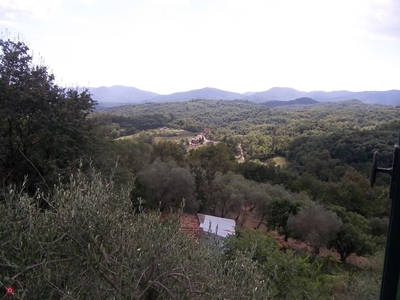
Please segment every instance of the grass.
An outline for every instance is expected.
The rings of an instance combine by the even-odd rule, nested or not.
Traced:
[[[154,140],[155,142],[164,141],[171,141],[180,142],[181,139],[189,139],[189,140],[193,137],[194,133],[185,130],[175,129],[168,129],[164,130],[154,129],[156,130],[151,130],[143,131],[154,135]],[[132,139],[139,137],[139,133],[135,133],[137,134],[134,134],[117,138],[117,140]]]
[[[137,135],[139,134],[131,134],[133,135],[123,136],[115,139],[118,140],[133,139],[139,136]]]
[[[275,164],[276,165],[281,167],[285,167],[289,165],[289,163],[286,159],[286,158],[279,156],[275,156],[277,157],[272,158],[272,160]]]
[[[155,142],[164,141],[173,141],[180,142],[180,140],[185,139],[186,139],[190,140],[194,135],[194,133],[192,132],[187,131],[183,130],[177,130],[169,129],[167,130],[162,130],[164,131],[158,130],[153,130],[154,133],[155,131],[155,136],[154,140]]]

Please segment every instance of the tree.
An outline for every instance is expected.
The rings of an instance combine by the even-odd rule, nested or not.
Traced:
[[[347,258],[353,253],[360,256],[369,255],[373,254],[376,250],[376,243],[373,237],[369,233],[371,230],[369,223],[364,217],[356,213],[347,211],[342,207],[335,206],[331,208],[339,217],[342,220],[343,224],[341,228],[334,237],[328,244],[328,247],[335,249],[339,253],[341,262],[345,263]]]
[[[370,187],[369,180],[359,172],[352,168],[348,168],[346,171],[339,184],[339,192],[338,205],[345,207],[347,210],[358,213],[366,217],[370,217],[378,213],[379,213],[379,209],[380,201],[377,201],[376,191]]]
[[[379,218],[375,217],[370,219],[369,220],[369,224],[371,228],[371,232],[370,232],[372,236],[385,236],[386,238],[387,234],[389,225],[389,218],[385,217],[383,218]]]
[[[301,211],[296,215],[290,215],[287,224],[288,228],[294,238],[299,238],[314,249],[314,253],[315,255],[319,254],[319,250],[323,245],[327,245],[330,240],[336,235],[342,225],[342,221],[338,218],[336,214],[324,208],[323,206],[312,203],[311,205]]]
[[[265,220],[265,215],[266,207],[271,199],[272,197],[269,195],[268,190],[271,186],[267,184],[261,184],[253,181],[247,180],[248,184],[248,188],[245,194],[245,204],[246,208],[259,218],[258,224],[254,227],[257,229],[262,225]],[[246,222],[244,216],[242,219],[241,226]]]
[[[276,168],[273,166],[268,166],[250,161],[246,161],[237,165],[237,172],[243,175],[246,179],[250,179],[259,182],[266,182],[268,181],[273,182],[277,180]]]
[[[196,150],[191,154],[190,161],[192,165],[196,165],[196,163],[199,163],[203,169],[207,171],[209,177],[213,177],[217,171],[222,173],[226,173],[230,171],[234,171],[236,166],[235,161],[234,155],[229,147],[224,143],[219,143],[216,145],[212,145],[200,148]]]
[[[175,161],[178,165],[183,165],[184,160],[184,156],[186,152],[186,150],[183,146],[171,141],[161,141],[157,143],[154,143],[153,148],[153,159],[159,158],[163,161],[170,161],[168,160]]]
[[[212,185],[217,173],[218,172],[222,174],[235,170],[235,157],[231,151],[225,143],[219,143],[216,145],[205,146],[193,151],[191,150],[188,160],[190,166],[193,174],[194,174],[196,183],[196,196],[200,203],[200,211],[208,213],[214,213],[216,208],[216,204],[212,195],[214,189]]]
[[[137,199],[140,198],[144,199],[146,206],[155,209],[160,208],[161,211],[171,208],[179,208],[183,200],[185,200],[185,211],[192,212],[196,212],[198,209],[198,204],[194,198],[195,182],[193,177],[188,169],[176,166],[173,162],[163,162],[158,159],[138,173],[134,188],[132,189],[131,198],[134,206],[137,205]]]
[[[266,205],[265,212],[266,217],[265,218],[267,222],[267,229],[272,230],[277,229],[278,233],[284,235],[284,240],[287,241],[290,233],[287,227],[287,221],[291,215],[296,215],[299,210],[301,205],[300,203],[296,203],[292,201],[285,198],[280,200],[279,198],[273,200]]]
[[[228,213],[232,212],[237,214],[237,219],[238,219],[242,206],[245,202],[245,195],[248,184],[242,175],[236,174],[229,172],[225,174],[222,174],[218,172],[215,177],[212,183],[211,188],[211,196],[213,200],[214,213],[222,217],[226,217]]]
[[[29,175],[28,189],[31,191],[36,189],[34,185],[40,183],[42,187],[58,181],[59,177],[66,168],[72,168],[93,144],[92,137],[88,133],[91,127],[87,117],[94,107],[95,101],[92,100],[88,91],[66,90],[55,85],[53,75],[49,73],[47,67],[40,65],[33,65],[28,46],[24,42],[0,39],[0,176],[4,179],[2,184],[7,185],[11,183],[21,184],[25,175]]]

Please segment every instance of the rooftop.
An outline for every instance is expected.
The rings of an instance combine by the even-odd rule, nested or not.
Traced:
[[[235,234],[235,229],[236,223],[234,220],[223,218],[207,215],[198,213],[197,215],[199,220],[200,226],[201,229],[205,232],[207,232],[215,234],[221,237],[226,237],[229,235],[231,235]]]

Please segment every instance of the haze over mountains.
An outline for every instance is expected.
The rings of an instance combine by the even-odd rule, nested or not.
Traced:
[[[282,101],[288,101],[300,98],[309,98],[321,102],[327,102],[357,99],[365,103],[371,104],[392,105],[400,105],[400,90],[355,92],[345,91],[334,91],[330,92],[320,91],[303,92],[290,88],[275,87],[268,90],[267,91],[241,94],[209,87],[183,92],[179,92],[167,95],[160,95],[153,92],[140,90],[134,87],[118,86],[106,87],[90,88],[89,91],[93,94],[93,99],[99,102],[99,106],[107,107],[116,106],[124,104],[137,104],[149,102],[174,102],[185,101],[195,99],[220,100],[231,100],[240,99],[260,103],[277,100]]]

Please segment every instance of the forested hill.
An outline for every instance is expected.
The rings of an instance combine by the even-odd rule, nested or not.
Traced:
[[[205,123],[209,123],[213,125],[225,125],[225,122],[246,120],[248,118],[255,118],[260,114],[268,116],[270,112],[268,109],[260,105],[249,101],[237,100],[228,101],[220,100],[190,100],[192,101],[159,103],[149,103],[137,105],[127,105],[119,107],[107,109],[109,113],[126,117],[130,117],[154,114],[161,114],[169,118],[174,119],[180,118],[191,119]]]
[[[356,140],[360,143],[348,148],[344,147],[339,159],[353,163],[369,163],[373,150],[380,149],[387,159],[391,159],[390,150],[387,145],[393,145],[396,141],[396,130],[400,129],[396,122],[400,116],[400,108],[365,104],[358,100],[327,103],[319,103],[307,105],[295,105],[270,108],[248,101],[236,100],[230,101],[198,100],[184,102],[168,103],[151,103],[133,106],[123,106],[95,114],[102,124],[108,124],[109,132],[114,131],[113,136],[118,137],[137,133],[143,130],[154,129],[165,126],[170,128],[181,129],[193,132],[200,132],[209,127],[212,131],[207,135],[209,139],[223,141],[236,145],[241,142],[245,156],[249,159],[265,160],[278,155],[290,156],[294,160],[302,164],[306,161],[304,155],[312,150],[319,151],[326,149],[340,155],[329,143],[338,143],[337,136],[341,136],[348,140]],[[298,139],[304,144],[309,141],[313,141],[308,150],[303,146],[301,155],[297,155],[298,151],[292,147]],[[369,169],[368,165],[360,164],[357,168],[367,174]],[[322,142],[323,146],[316,146],[315,141]],[[360,155],[364,159],[355,158]]]
[[[267,107],[271,108],[281,106],[297,105],[310,104],[314,104],[319,103],[319,102],[313,99],[305,97],[301,98],[298,98],[294,100],[284,101],[274,100],[276,101],[270,101],[263,103],[259,103]]]
[[[219,100],[193,100],[184,102],[150,103],[135,105],[129,105],[107,109],[105,114],[136,120],[147,118],[149,122],[151,118],[160,118],[159,126],[185,126],[181,124],[196,123],[200,125],[199,130],[203,126],[208,127],[213,126],[217,129],[230,128],[238,134],[248,128],[255,126],[259,129],[269,126],[285,128],[285,131],[293,131],[294,135],[301,134],[304,130],[295,133],[296,129],[305,128],[315,131],[330,131],[342,127],[363,129],[372,127],[380,122],[389,121],[399,116],[399,109],[394,107],[376,106],[363,103],[358,100],[322,103],[318,103],[310,105],[297,105],[285,107],[268,108],[250,101],[238,100],[227,101]],[[295,128],[290,128],[296,124]]]

